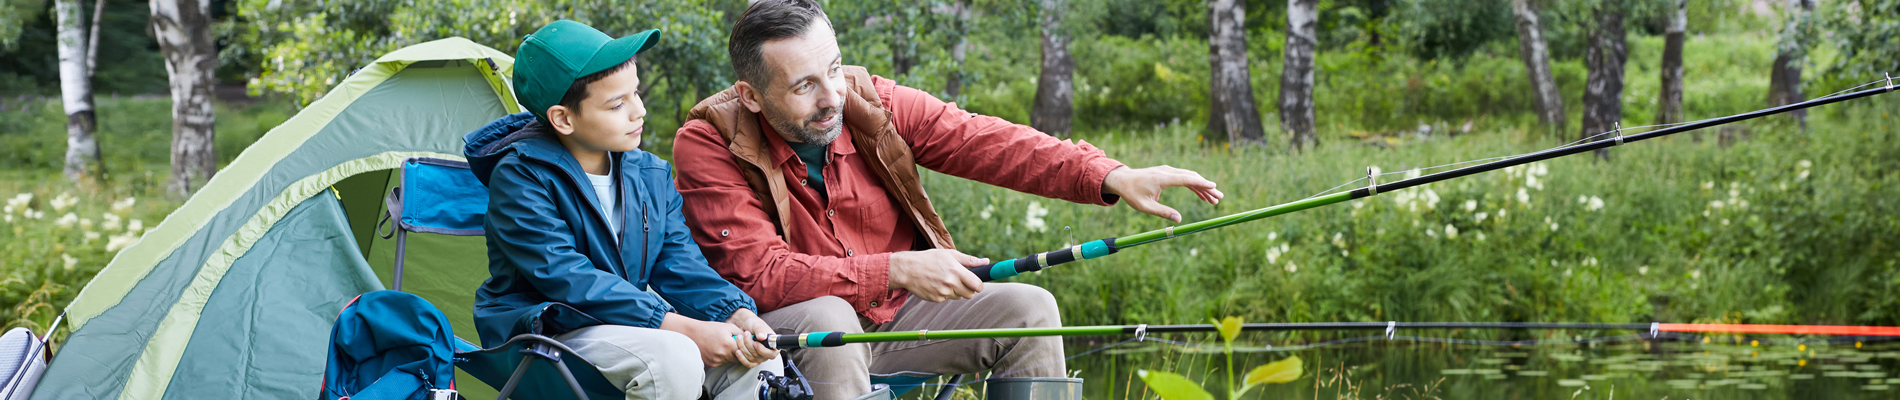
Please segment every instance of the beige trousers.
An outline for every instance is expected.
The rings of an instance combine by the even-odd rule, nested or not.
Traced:
[[[628,400],[643,399],[690,400],[700,398],[702,392],[708,392],[717,400],[757,399],[760,371],[769,371],[776,375],[782,374],[782,362],[776,358],[749,369],[736,362],[716,367],[705,368],[695,344],[687,336],[671,331],[615,325],[600,325],[578,329],[554,338],[594,365],[608,381],[622,387]]]
[[[841,347],[795,350],[790,356],[812,387],[818,400],[845,400],[869,393],[871,376],[927,376],[991,372],[993,377],[1066,377],[1066,367],[1060,337],[1043,337],[909,341],[846,345]],[[927,330],[1043,327],[1062,326],[1054,297],[1042,287],[1015,283],[986,283],[983,291],[971,299],[932,303],[912,295],[890,323],[864,327],[851,305],[838,297],[820,297],[766,313],[760,316],[781,335],[833,330],[846,333]]]

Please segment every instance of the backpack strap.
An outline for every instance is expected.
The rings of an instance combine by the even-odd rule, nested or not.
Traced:
[[[341,397],[337,400],[343,400],[358,397],[365,399],[406,399],[415,393],[426,389],[423,380],[413,373],[406,371],[394,370],[380,378],[374,383],[353,395]]]

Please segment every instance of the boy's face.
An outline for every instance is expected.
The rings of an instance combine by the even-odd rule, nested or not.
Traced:
[[[637,90],[640,82],[635,66],[630,65],[625,68],[587,86],[588,96],[579,103],[579,110],[571,110],[559,105],[551,107],[547,114],[553,128],[562,135],[562,143],[572,151],[605,152],[622,152],[635,150],[640,144],[644,121],[647,112]]]
[[[788,141],[826,146],[840,135],[842,126],[841,112],[846,88],[842,72],[841,53],[830,25],[822,19],[814,18],[804,35],[766,42],[761,47],[761,52],[771,78],[767,87],[753,87],[745,103],[751,111],[759,113]]]

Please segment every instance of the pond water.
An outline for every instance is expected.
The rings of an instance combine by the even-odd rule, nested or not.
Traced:
[[[1255,366],[1295,355],[1303,360],[1306,372],[1296,381],[1257,388],[1245,398],[1282,399],[1900,399],[1900,342],[1857,342],[1840,339],[1748,338],[1687,336],[1680,340],[1545,344],[1511,346],[1437,343],[1379,339],[1316,347],[1268,348],[1261,344],[1236,343],[1235,366],[1243,373]],[[1157,399],[1134,374],[1139,369],[1174,371],[1200,382],[1222,400],[1225,360],[1214,341],[1201,338],[1196,346],[1150,342],[1130,343],[1103,349],[1121,338],[1070,338],[1069,355],[1101,350],[1069,361],[1069,367],[1085,379],[1084,397],[1092,399]],[[976,397],[981,391],[973,389],[959,398]]]

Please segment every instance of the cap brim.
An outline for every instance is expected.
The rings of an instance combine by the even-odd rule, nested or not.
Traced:
[[[612,40],[601,47],[590,60],[585,67],[578,71],[577,76],[587,76],[619,65],[655,45],[659,38],[661,32],[657,29],[651,29],[646,31]]]

